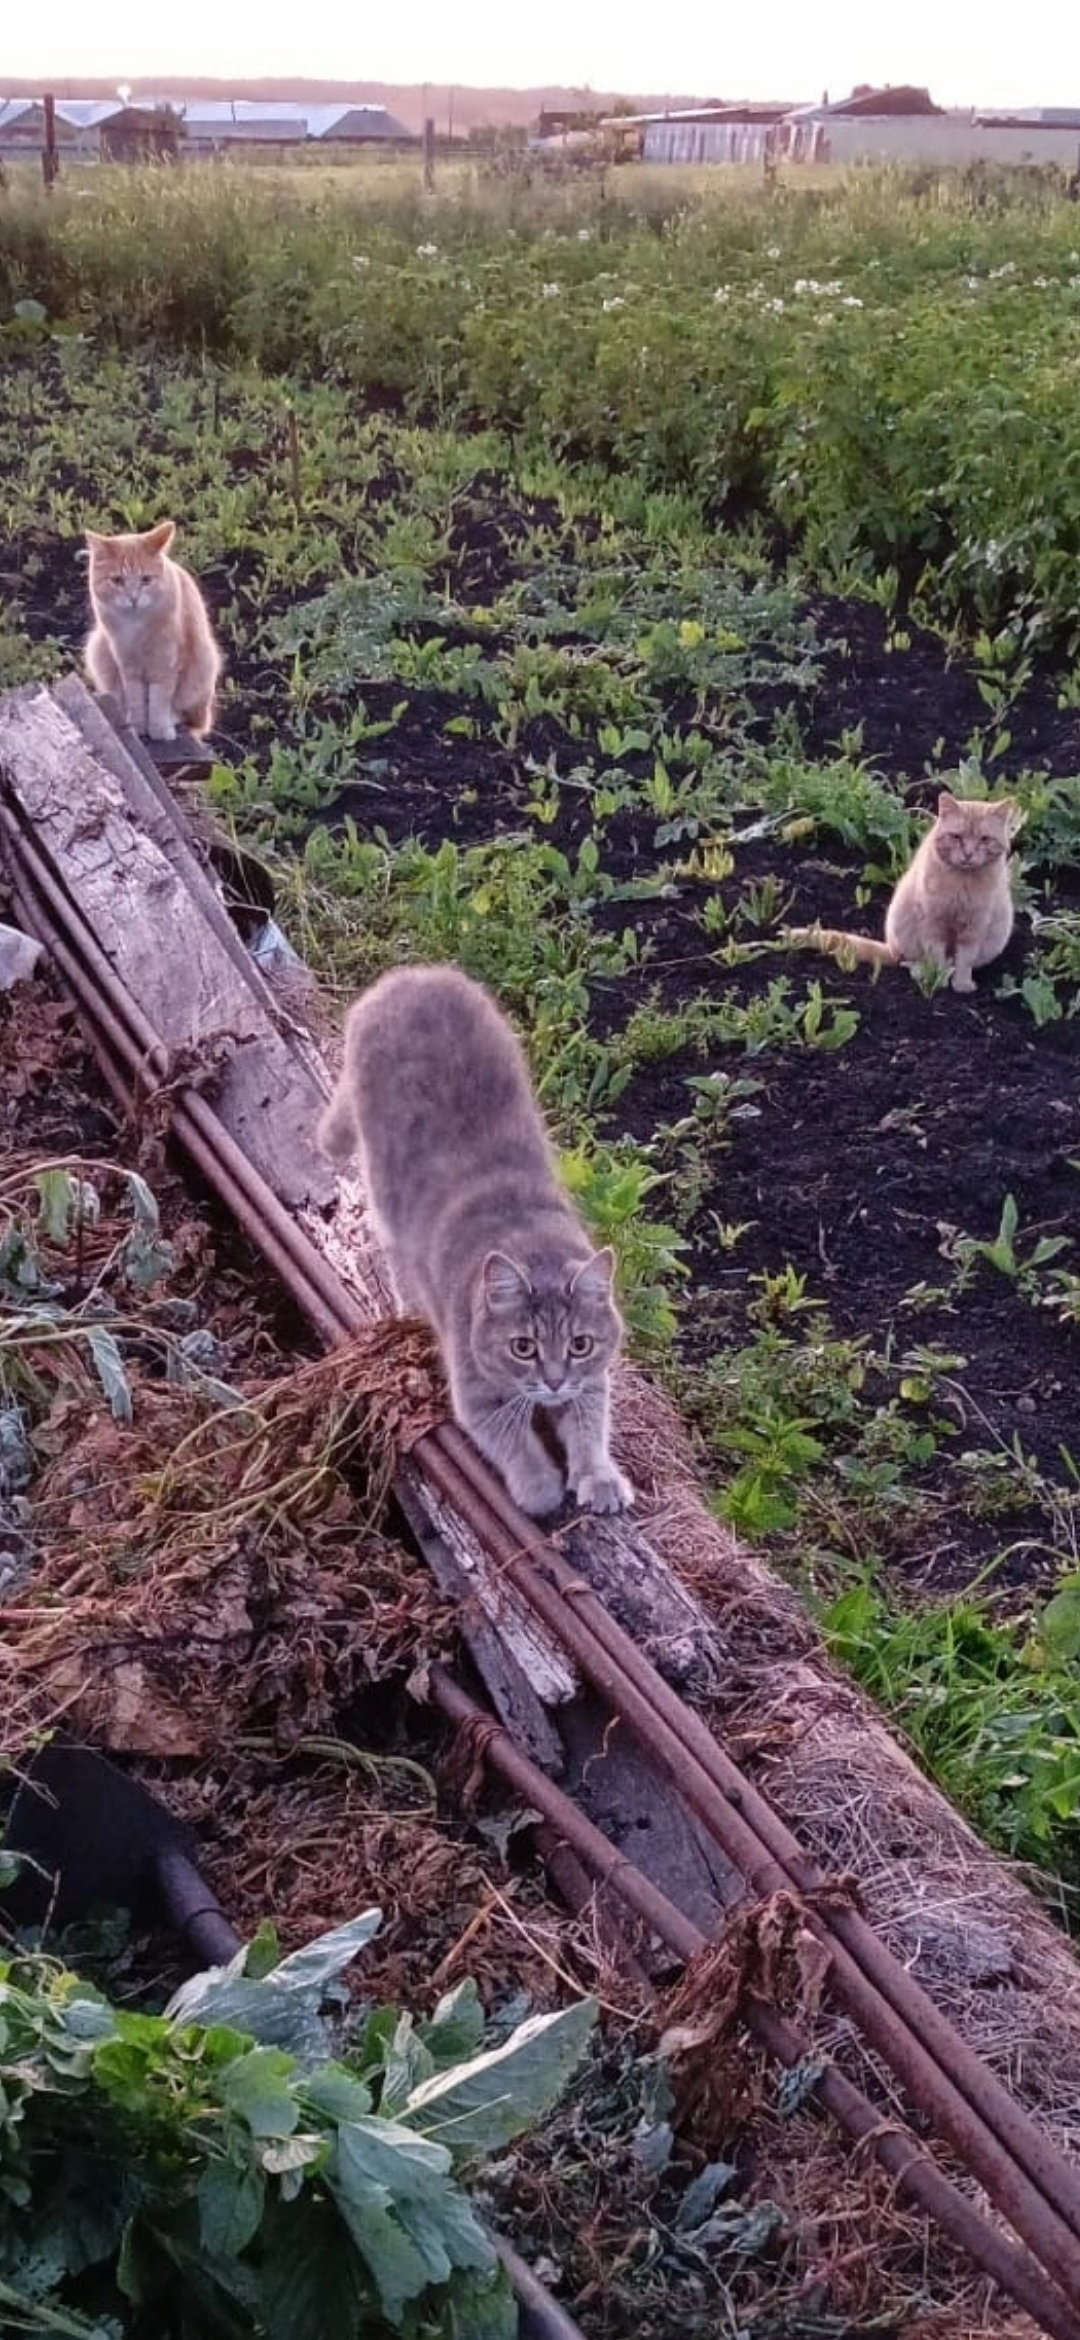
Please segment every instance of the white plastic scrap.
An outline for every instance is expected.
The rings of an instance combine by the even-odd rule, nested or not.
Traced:
[[[16,928],[0,924],[0,990],[10,990],[18,983],[33,974],[43,947],[40,943]]]

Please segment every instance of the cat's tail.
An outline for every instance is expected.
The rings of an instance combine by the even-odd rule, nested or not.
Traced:
[[[794,946],[816,949],[847,964],[864,963],[878,965],[892,965],[901,963],[889,943],[866,936],[823,928],[819,923],[808,927],[783,929],[783,940]]]
[[[319,1122],[316,1135],[319,1148],[340,1167],[348,1162],[356,1155],[358,1131],[351,1099],[343,1082],[335,1092]]]

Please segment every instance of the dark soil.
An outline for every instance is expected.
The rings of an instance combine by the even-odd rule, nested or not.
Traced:
[[[887,623],[874,605],[823,599],[812,605],[823,637],[838,636],[844,647],[826,656],[819,701],[802,733],[809,751],[823,756],[832,752],[845,733],[860,732],[863,754],[871,764],[903,781],[916,780],[927,765],[945,766],[958,762],[975,734],[986,730],[989,714],[972,667],[960,656],[950,657],[936,635],[909,626],[910,648],[889,649]],[[1080,724],[1076,710],[1058,709],[1054,674],[1046,669],[1001,720],[1010,735],[1010,748],[997,767],[1003,776],[1025,770],[1043,770],[1067,776],[1080,769]]]

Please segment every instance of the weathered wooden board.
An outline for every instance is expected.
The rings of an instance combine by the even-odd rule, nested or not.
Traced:
[[[151,839],[181,877],[245,982],[250,981],[250,964],[211,869],[197,817],[188,812],[182,823],[177,819],[175,802],[147,751],[147,745],[126,725],[116,723],[116,702],[94,697],[74,674],[51,686],[51,697],[69,715],[95,756],[115,778],[130,809],[137,814]],[[268,987],[256,985],[272,1021],[280,1021],[278,1005]]]
[[[594,1697],[585,1695],[559,1711],[559,1726],[567,1760],[562,1789],[631,1864],[639,1869],[709,1936],[719,1930],[725,1912],[745,1898],[745,1884],[736,1870],[679,1801],[664,1773],[620,1725],[615,1725]],[[626,1923],[624,1906],[613,1895],[608,1906]],[[665,1953],[659,1964],[671,1966],[671,1954]]]
[[[565,1668],[556,1673],[560,1654],[550,1643],[529,1633],[528,1656],[538,1658],[535,1683],[514,1651],[519,1645],[519,1631],[528,1633],[533,1621],[504,1606],[501,1614],[493,1618],[483,1597],[489,1574],[483,1555],[461,1532],[460,1523],[450,1520],[446,1535],[429,1519],[427,1494],[416,1473],[406,1467],[395,1484],[396,1497],[413,1538],[441,1590],[454,1599],[469,1648],[501,1720],[525,1753],[544,1770],[556,1776],[565,1766],[561,1740],[539,1692],[561,1700],[572,1694],[574,1681]]]
[[[92,705],[78,720],[45,689],[31,688],[0,701],[0,769],[4,786],[86,918],[95,938],[168,1050],[200,1086],[202,1067],[232,1131],[255,1167],[289,1205],[331,1199],[335,1180],[307,1138],[324,1101],[316,1058],[305,1064],[279,1028],[280,1016],[190,849],[163,851],[162,835],[169,822],[142,775],[117,746],[107,761],[93,750],[83,726],[100,719]]]
[[[181,730],[172,742],[149,740],[144,743],[149,755],[157,769],[174,780],[182,774],[194,776],[211,768],[216,760],[213,750],[205,740],[197,738],[189,731]]]

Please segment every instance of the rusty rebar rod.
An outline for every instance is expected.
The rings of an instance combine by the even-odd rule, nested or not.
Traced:
[[[814,1910],[812,1897],[825,1881],[800,1855],[801,1878],[777,1856],[769,1839],[794,1843],[769,1807],[725,1756],[698,1717],[685,1708],[585,1583],[523,1517],[519,1537],[500,1519],[484,1521],[484,1541],[504,1565],[508,1576],[638,1740],[664,1766],[678,1791],[756,1892],[795,1891],[808,1894],[807,1923],[830,1952],[832,1989],[913,2097],[983,2183],[991,2197],[1080,2309],[1080,2249],[1073,2226],[1078,2183],[1076,2170],[1034,2124],[855,1911]],[[458,1510],[467,1504],[473,1477],[469,1443],[451,1426],[418,1440],[412,1457]],[[839,1934],[837,1918],[851,1918],[854,1937],[864,1951],[867,1936],[875,1952],[871,1977]],[[930,2009],[936,2053],[922,2027]],[[528,1546],[542,1548],[542,1566],[529,1557]],[[766,1837],[755,1824],[762,1812],[770,1824]],[[886,1998],[878,1975],[888,1976],[892,1996]]]
[[[226,1202],[249,1240],[264,1253],[328,1349],[337,1345],[362,1323],[361,1311],[340,1306],[347,1297],[321,1257],[273,1196],[276,1210],[269,1216],[259,1189],[264,1183],[197,1091],[190,1087],[172,1101],[171,1127],[196,1167]],[[125,1107],[131,1110],[139,1093],[152,1094],[154,1075],[168,1076],[168,1052],[51,871],[35,837],[19,835],[19,861],[11,872],[23,912],[55,958],[114,1057],[124,1064],[128,1076],[118,1090]],[[77,944],[65,930],[65,922],[77,932]]]
[[[1080,2321],[1049,2275],[1031,2254],[995,2228],[941,2170],[923,2144],[902,2124],[888,2118],[831,2064],[815,2078],[811,2092],[857,2143],[866,2143],[883,2166],[1055,2340],[1080,2332]],[[568,1845],[598,1882],[604,1883],[681,1959],[688,1962],[709,1946],[709,1938],[630,1861],[618,1853],[601,1832],[438,1663],[428,1671],[432,1701],[455,1727],[473,1734],[478,1751]],[[811,2045],[793,2023],[749,1995],[740,2014],[770,2053],[789,2068],[812,2061]]]
[[[581,2329],[562,2305],[542,2284],[532,2269],[504,2237],[487,2228],[487,2236],[506,2270],[518,2301],[519,2311],[519,2340],[585,2340]]]

